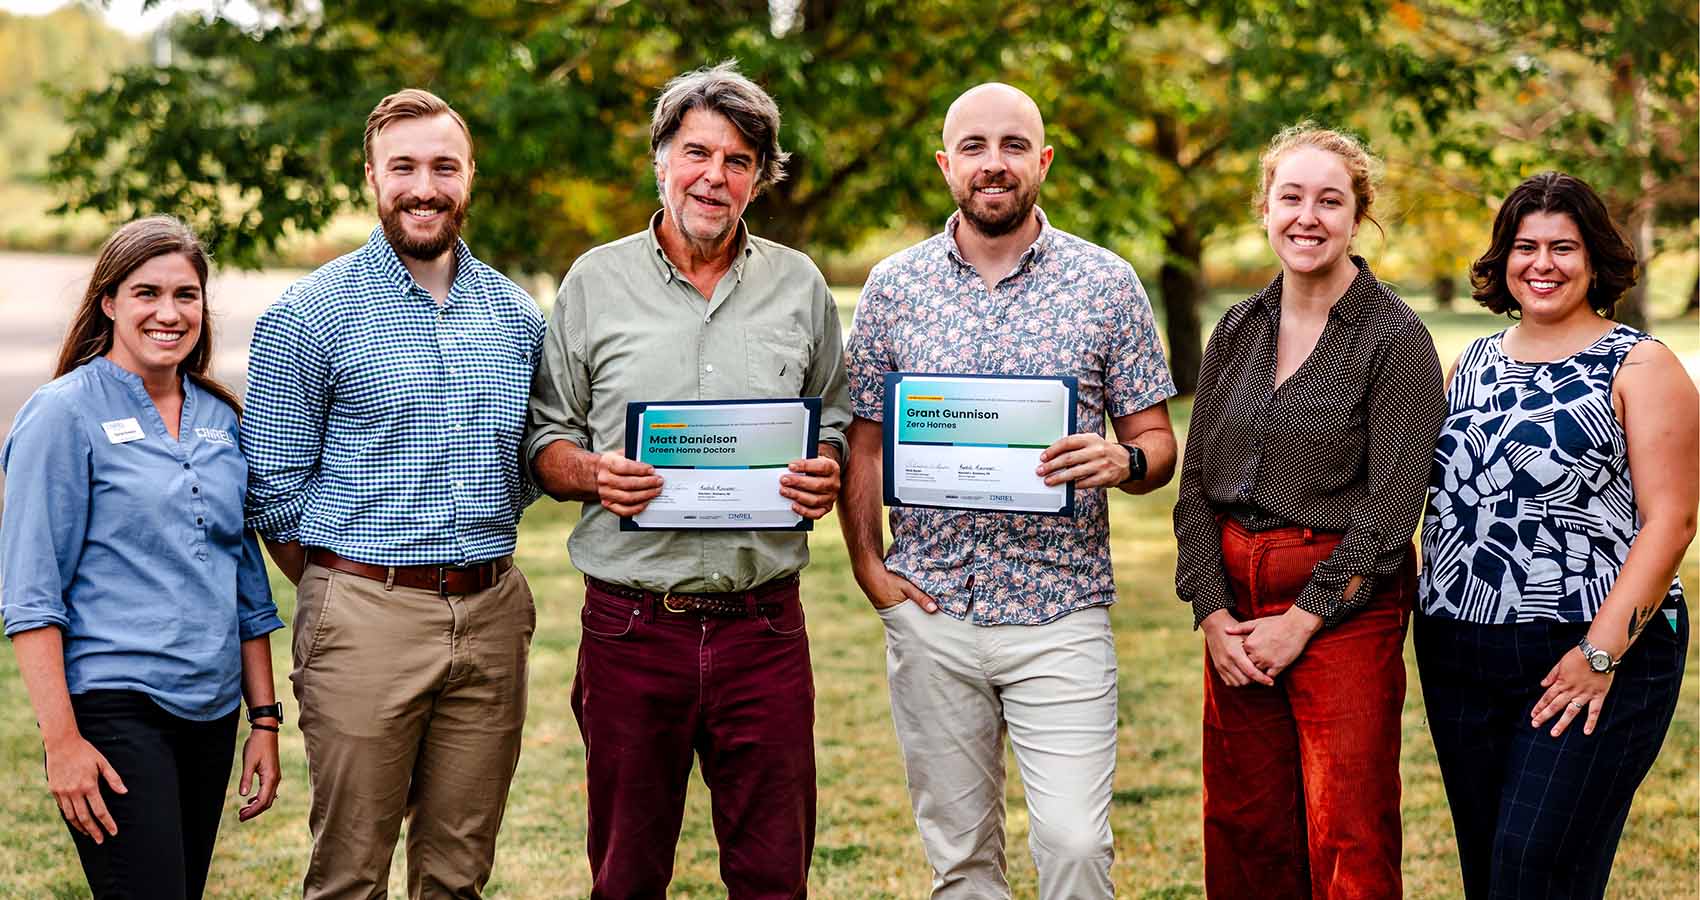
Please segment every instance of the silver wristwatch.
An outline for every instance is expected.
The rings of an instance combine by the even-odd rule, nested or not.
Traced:
[[[1607,651],[1597,648],[1584,636],[1579,641],[1578,646],[1593,671],[1599,673],[1610,673],[1617,667],[1619,661],[1614,659]]]

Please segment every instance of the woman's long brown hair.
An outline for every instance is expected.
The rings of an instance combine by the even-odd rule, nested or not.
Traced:
[[[58,378],[109,351],[113,343],[113,323],[101,307],[104,297],[115,297],[118,288],[137,268],[159,255],[180,254],[186,257],[195,269],[200,282],[203,308],[200,333],[193,348],[179,365],[179,371],[204,390],[228,404],[239,415],[242,409],[235,393],[208,374],[213,354],[211,318],[206,299],[206,285],[209,269],[208,257],[199,239],[184,223],[170,216],[152,216],[133,221],[119,228],[102,246],[81,303],[64,338],[53,378]]]

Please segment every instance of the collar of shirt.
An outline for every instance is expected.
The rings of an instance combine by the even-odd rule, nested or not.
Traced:
[[[1036,206],[1032,209],[1040,224],[1040,232],[1031,245],[1025,250],[1015,266],[1004,281],[1025,271],[1029,265],[1041,258],[1050,249],[1054,232],[1041,208]],[[959,209],[948,218],[944,228],[945,244],[948,257],[960,267],[971,269],[974,267],[962,256],[955,234],[963,216]]]
[[[675,280],[683,278],[674,264],[667,256],[658,239],[658,229],[666,210],[658,210],[651,218],[645,233],[645,238],[650,251],[649,256],[654,261],[658,271],[664,281],[670,283]],[[741,218],[737,227],[735,264],[730,268],[736,282],[742,282],[746,265],[753,252],[745,223]]]
[[[241,695],[238,643],[280,628],[257,543],[243,533],[242,502],[247,468],[237,444],[236,412],[185,378],[179,434],[174,438],[165,428],[138,375],[103,357],[95,358],[37,391],[26,405],[1,455],[8,475],[4,524],[0,526],[0,592],[7,634],[51,625],[63,630],[64,683],[72,694],[111,689],[140,690],[174,716],[205,720],[234,711]]]
[[[1356,275],[1341,298],[1334,303],[1329,312],[1330,317],[1338,318],[1346,322],[1355,323],[1361,319],[1368,304],[1380,292],[1380,282],[1370,270],[1365,259],[1353,254],[1350,259],[1357,269]],[[1260,307],[1273,316],[1279,318],[1284,274],[1279,272],[1272,282],[1256,295]]]
[[[151,403],[151,397],[147,394],[145,384],[142,376],[123,367],[104,355],[93,357],[90,363],[95,366],[95,370],[131,388],[141,398]],[[184,392],[186,400],[190,392],[190,383],[186,376],[179,373],[179,380]]]
[[[417,290],[429,298],[429,294],[420,287],[383,232],[382,226],[374,228],[362,251],[367,261],[387,281],[395,285],[406,295],[413,295]],[[454,277],[448,294],[442,304],[446,307],[453,304],[457,298],[478,287],[479,272],[473,256],[464,240],[457,237],[453,250],[456,262]]]

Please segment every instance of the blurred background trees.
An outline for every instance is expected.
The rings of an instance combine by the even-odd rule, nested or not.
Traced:
[[[1037,98],[1058,156],[1041,199],[1057,225],[1115,248],[1135,261],[1165,319],[1173,369],[1186,390],[1198,365],[1202,305],[1212,289],[1261,283],[1274,268],[1256,237],[1257,154],[1275,131],[1304,117],[1362,134],[1388,162],[1387,194],[1376,210],[1388,237],[1360,232],[1359,246],[1411,289],[1468,301],[1467,263],[1481,248],[1498,199],[1521,178],[1549,167],[1571,170],[1600,188],[1644,255],[1692,252],[1697,227],[1696,7],[1648,0],[1337,0],[1333,3],[1211,0],[970,2],[963,0],[607,0],[419,2],[256,0],[257,22],[185,15],[146,45],[107,41],[96,17],[70,10],[57,17],[85,23],[81,42],[7,54],[23,20],[0,17],[0,102],[51,104],[57,115],[49,163],[40,128],[21,136],[0,124],[0,151],[28,139],[36,149],[12,156],[15,178],[42,180],[66,212],[115,220],[163,209],[189,218],[226,262],[257,266],[368,206],[361,177],[363,117],[382,95],[409,84],[439,92],[468,118],[477,141],[478,179],[467,235],[480,255],[510,272],[557,276],[585,248],[640,228],[656,204],[647,143],[648,104],[669,76],[730,57],[780,101],[793,174],[750,207],[752,229],[830,260],[839,280],[851,280],[882,251],[938,227],[952,207],[931,159],[945,107],[971,83],[1009,80]]]

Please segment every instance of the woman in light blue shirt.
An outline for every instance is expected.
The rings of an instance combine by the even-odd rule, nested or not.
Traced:
[[[94,896],[198,898],[204,887],[229,776],[240,700],[246,696],[252,729],[243,751],[241,794],[251,797],[238,816],[245,821],[269,808],[277,790],[280,707],[275,704],[268,634],[281,627],[255,537],[242,529],[246,466],[240,450],[237,398],[207,374],[212,352],[204,295],[209,263],[196,237],[176,219],[155,216],[126,224],[106,242],[61,350],[54,380],[38,390],[19,413],[0,456],[6,474],[4,515],[0,523],[0,608],[43,736],[48,785],[69,825]]]

